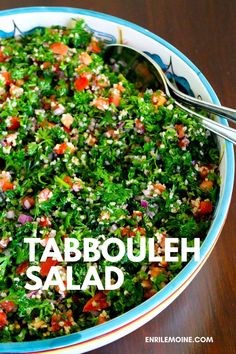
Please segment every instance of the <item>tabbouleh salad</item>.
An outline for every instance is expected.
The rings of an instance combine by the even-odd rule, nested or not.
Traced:
[[[63,252],[63,241],[67,236],[81,240],[86,237],[101,238],[118,237],[124,241],[131,236],[137,243],[137,254],[140,237],[156,237],[156,254],[165,255],[165,237],[187,238],[190,246],[194,237],[199,237],[203,240],[209,228],[219,190],[219,153],[214,139],[196,120],[178,108],[160,91],[147,90],[141,93],[123,75],[103,63],[103,46],[88,30],[83,20],[75,20],[69,28],[57,26],[38,30],[18,38],[0,39],[0,231],[0,337],[2,342],[32,340],[59,336],[79,331],[92,326],[103,323],[131,309],[155,294],[174,278],[186,263],[179,262],[171,263],[164,262],[150,264],[147,259],[140,263],[134,263],[124,257],[116,266],[123,270],[125,279],[121,289],[108,291],[99,291],[93,286],[84,291],[61,291],[55,286],[48,290],[28,291],[24,288],[27,281],[26,271],[29,266],[28,245],[23,243],[23,237],[40,237],[42,241],[37,247],[36,261],[32,265],[40,266],[40,275],[44,280],[52,265],[57,265],[63,273],[67,264],[49,258],[44,262],[39,261],[49,238],[54,237]],[[81,284],[90,264],[80,261],[72,263],[74,282]],[[101,279],[109,262],[101,258],[97,265]]]

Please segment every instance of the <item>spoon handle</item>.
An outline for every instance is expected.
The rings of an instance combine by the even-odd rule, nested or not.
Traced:
[[[211,113],[219,115],[223,117],[232,121],[232,122],[236,123],[236,110],[234,109],[218,105],[204,101],[198,99],[187,95],[181,92],[173,86],[171,82],[167,79],[167,83],[171,92],[174,97],[186,104],[195,106],[195,107],[204,109],[205,110]]]
[[[194,116],[198,117],[201,121],[202,125],[207,129],[212,132],[231,142],[236,145],[236,129],[230,128],[232,127],[225,126],[215,121],[205,117],[198,113],[193,111],[190,109],[184,106],[180,103],[177,101],[175,101],[175,104],[183,110]]]

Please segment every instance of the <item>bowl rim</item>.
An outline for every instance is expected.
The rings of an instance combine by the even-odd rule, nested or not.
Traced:
[[[105,336],[130,325],[149,313],[172,297],[186,283],[193,278],[206,260],[214,247],[225,222],[231,199],[234,182],[234,152],[232,143],[226,141],[224,142],[226,158],[226,176],[222,194],[221,204],[218,208],[210,229],[201,247],[201,262],[196,262],[192,259],[175,278],[153,297],[125,313],[103,324],[72,334],[50,339],[46,339],[27,342],[20,342],[0,343],[0,348],[3,353],[27,353],[30,347],[36,352],[55,352],[64,348],[66,350],[84,343],[92,342],[96,338]],[[220,104],[219,100],[211,85],[199,69],[180,51],[167,41],[150,31],[136,24],[118,17],[110,15],[105,13],[73,7],[36,6],[34,7],[26,7],[14,8],[0,11],[0,17],[12,15],[41,12],[55,12],[57,13],[62,12],[95,17],[101,19],[110,21],[128,27],[153,39],[173,52],[189,66],[198,76],[210,97],[213,103]],[[228,125],[227,120],[220,117],[220,122],[225,125]]]

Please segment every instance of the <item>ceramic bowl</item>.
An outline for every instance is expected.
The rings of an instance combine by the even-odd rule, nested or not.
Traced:
[[[218,138],[220,152],[222,157],[220,166],[221,182],[220,196],[211,227],[205,240],[201,247],[201,262],[191,260],[179,274],[163,289],[154,296],[140,305],[124,314],[104,324],[73,334],[51,339],[19,343],[0,343],[0,353],[26,353],[33,352],[61,354],[79,354],[99,347],[116,340],[140,327],[153,318],[171,303],[188,285],[193,279],[201,268],[210,254],[219,236],[227,215],[232,192],[234,175],[234,158],[232,144]],[[84,18],[96,37],[101,39],[108,43],[122,42],[147,52],[165,68],[171,63],[174,74],[181,84],[189,93],[193,92],[195,96],[199,95],[205,100],[220,104],[214,91],[200,70],[183,54],[169,43],[145,29],[127,21],[101,13],[79,9],[63,7],[30,7],[28,8],[13,9],[0,12],[0,37],[12,36],[30,31],[36,27],[44,27],[54,25],[66,25],[71,18]],[[216,118],[223,124],[227,125],[226,121],[221,118]]]

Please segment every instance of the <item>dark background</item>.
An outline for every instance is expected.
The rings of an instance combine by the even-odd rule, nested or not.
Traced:
[[[187,289],[165,310],[149,323],[120,340],[92,352],[89,354],[106,354],[110,353],[121,354],[230,354],[236,353],[236,249],[236,194],[234,193],[228,217],[220,238],[207,262]],[[147,28],[165,39],[178,48],[194,62],[211,83],[223,104],[236,108],[236,0],[76,0],[72,1],[0,0],[0,9],[18,7],[42,5],[49,6],[72,6],[94,10],[121,17]],[[205,344],[172,343],[152,344],[145,343],[145,336],[213,336],[215,343]]]

